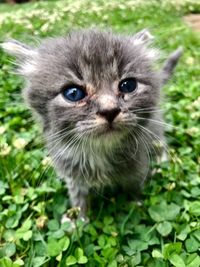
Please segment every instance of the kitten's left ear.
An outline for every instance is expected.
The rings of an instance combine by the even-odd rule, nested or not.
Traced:
[[[15,56],[20,59],[27,59],[34,58],[37,54],[37,53],[35,49],[24,44],[16,40],[10,40],[0,44],[1,47],[8,53]]]
[[[133,40],[132,38],[134,44],[136,45],[147,44],[151,43],[154,38],[154,36],[148,31],[150,30],[144,29],[143,30],[137,33],[133,36]]]
[[[0,44],[0,48],[1,47],[9,54],[15,56],[18,60],[18,64],[17,73],[24,76],[28,76],[27,77],[33,73],[37,70],[37,61],[38,53],[36,49],[28,46],[22,43],[15,40],[10,40]]]

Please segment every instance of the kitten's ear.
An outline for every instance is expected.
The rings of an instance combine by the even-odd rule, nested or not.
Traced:
[[[183,53],[183,49],[184,48],[180,47],[171,54],[169,56],[165,62],[163,67],[161,71],[162,73],[163,78],[162,79],[163,84],[164,84],[170,79],[177,64],[179,60],[179,59]]]
[[[144,43],[148,44],[151,43],[154,38],[154,37],[147,29],[143,29],[143,30],[137,33],[133,36],[133,43],[138,45],[142,44],[146,44]]]
[[[37,55],[37,53],[35,49],[28,46],[16,40],[10,40],[0,44],[1,47],[8,53],[15,56],[20,59],[26,59],[35,58],[33,57]]]
[[[151,34],[147,29],[143,29],[143,30],[137,33],[131,37],[131,41],[133,45],[137,47],[141,50],[143,51],[143,56],[149,60],[153,61],[151,62],[155,62],[159,59],[160,55],[160,51],[159,50],[152,47],[150,45],[152,42],[154,38]]]
[[[38,54],[38,53],[36,49],[28,46],[15,40],[10,40],[8,41],[0,44],[0,45],[7,53],[14,56],[18,59],[18,64],[17,62],[18,67],[17,69],[17,73],[23,76],[27,77],[32,74],[37,70],[38,60],[37,62]]]

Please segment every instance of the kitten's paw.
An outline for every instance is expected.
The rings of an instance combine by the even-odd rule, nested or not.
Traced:
[[[61,224],[63,224],[67,222],[68,224],[69,222],[71,226],[74,226],[71,228],[75,228],[75,225],[74,220],[69,218],[67,214],[64,214],[61,219]]]
[[[89,217],[85,216],[81,216],[80,219],[84,224],[86,224],[90,223],[90,221]]]
[[[61,219],[61,224],[67,223],[66,222],[70,224],[71,228],[71,229],[75,229],[76,227],[76,225],[75,220],[68,217],[68,214],[64,214]],[[81,216],[77,219],[76,220],[82,221],[84,225],[88,224],[90,221],[88,217],[86,216]]]
[[[72,208],[68,210],[67,213],[62,216],[61,223],[62,224],[66,222],[72,224],[70,225],[75,225],[75,221],[78,220],[82,221],[84,224],[88,224],[89,222],[89,218],[84,214],[86,213],[81,212],[80,208]],[[75,226],[74,227],[75,229]]]

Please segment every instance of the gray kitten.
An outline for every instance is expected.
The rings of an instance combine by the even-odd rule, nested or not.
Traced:
[[[158,51],[150,47],[152,36],[146,29],[132,36],[126,36],[114,35],[110,32],[103,32],[96,30],[83,30],[72,33],[65,37],[47,39],[37,48],[30,47],[13,40],[6,42],[1,45],[4,49],[18,58],[19,73],[25,77],[27,85],[24,91],[24,96],[28,104],[39,116],[43,125],[43,130],[49,152],[53,160],[55,167],[59,174],[66,181],[72,206],[80,207],[82,216],[86,216],[87,206],[87,196],[91,188],[99,189],[105,186],[119,186],[126,191],[138,191],[149,173],[150,156],[163,153],[155,144],[163,141],[163,122],[158,108],[160,97],[160,88],[169,79],[181,53],[180,49],[176,50],[167,60],[161,70],[155,67],[159,55]]]

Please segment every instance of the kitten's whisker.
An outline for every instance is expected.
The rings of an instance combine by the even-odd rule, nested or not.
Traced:
[[[85,149],[87,142],[88,144],[88,139],[87,135],[83,138],[83,142],[81,139],[80,145],[80,149],[81,151],[80,156],[80,160],[79,158],[80,162],[79,164],[80,170],[81,172],[84,180],[88,188],[92,187],[91,186],[91,183],[88,181],[87,176],[89,176],[88,170],[86,166],[86,160]],[[83,133],[82,137],[84,135]]]
[[[73,151],[73,155],[71,167],[71,173],[73,172],[72,167],[76,165],[75,163],[74,165],[75,156],[76,158],[77,151],[80,150],[81,147],[80,147],[83,141],[82,138],[84,134],[83,132],[82,134],[78,134],[77,137],[76,141],[73,145],[72,149]],[[81,151],[79,151],[78,166],[80,166],[80,164],[81,156],[84,155],[79,152]]]
[[[141,112],[141,114],[152,113],[159,113],[160,112],[161,113],[167,111],[163,109],[159,109],[157,110],[147,110],[141,111],[143,110],[139,111],[134,111],[134,110],[132,111],[136,114],[140,114]]]
[[[57,141],[61,141],[67,138],[68,137],[70,137],[69,142],[73,137],[72,133],[75,131],[67,131],[66,133],[66,131],[61,134],[59,133],[62,131],[60,131],[56,133],[58,134],[53,136],[53,134],[50,138],[50,136],[46,137],[48,138],[48,142],[52,144],[53,142],[54,146],[48,151],[51,151],[51,149],[54,149],[56,145],[56,143],[60,143]],[[63,130],[65,130],[64,128]]]
[[[92,124],[96,124],[95,120],[93,119],[89,120],[88,118],[88,120],[80,121],[76,124],[77,127],[82,126],[88,125],[89,123],[89,125]]]
[[[66,127],[61,130],[56,132],[53,132],[53,134],[46,134],[46,137],[49,138],[60,136],[62,134],[68,133],[71,134],[75,133],[75,130],[73,129],[69,129],[72,127]]]
[[[168,151],[166,143],[165,144],[163,139],[162,141],[159,136],[158,136],[147,128],[142,126],[143,125],[138,124],[137,127],[137,129],[138,131],[140,127],[140,131],[141,130],[151,138],[151,140],[155,141],[156,139],[161,145],[161,146],[165,148],[166,150],[167,151]],[[132,125],[135,126],[133,123]],[[157,154],[157,152],[154,153]],[[130,125],[132,124],[128,124]],[[154,140],[153,138],[154,136]]]
[[[175,162],[175,158],[171,155],[171,153],[168,148],[166,142],[165,144],[164,140],[161,140],[160,137],[159,137],[154,133],[145,127],[144,127],[140,125],[138,125],[141,130],[143,130],[144,133],[148,135],[146,136],[149,136],[154,142],[154,139],[157,140],[161,147],[162,148],[164,149],[167,154],[173,161],[174,162]]]
[[[158,111],[162,111],[163,110],[164,112],[164,109],[162,109],[159,107],[147,107],[145,108],[140,108],[138,109],[130,108],[131,111],[136,112],[136,113],[142,111],[140,112],[147,111],[147,112],[150,111],[156,111],[154,112]]]
[[[167,126],[171,127],[175,129],[178,129],[178,127],[172,125],[164,122],[162,121],[151,119],[149,118],[137,117],[138,120],[144,120],[152,122],[159,125]]]
[[[52,140],[51,141],[51,145],[53,145],[49,150],[48,148],[48,153],[50,156],[55,149],[56,149],[59,144],[62,144],[62,142],[65,137],[65,134],[64,136],[60,136],[59,138]],[[69,139],[69,142],[71,139],[73,138]]]
[[[142,171],[138,170],[137,170],[140,174],[141,177],[139,178],[141,179],[142,176],[142,182],[140,182],[140,185],[143,185],[144,181],[145,181],[147,176],[149,172],[150,160],[151,153],[150,152],[149,146],[145,144],[144,138],[145,137],[141,138],[141,134],[139,130],[140,129],[133,129],[135,134],[135,135],[134,135],[137,140],[136,136],[138,137],[138,140],[140,140],[140,148],[141,150],[141,145],[142,143],[144,148],[147,152],[147,157],[148,161],[146,174],[145,175]],[[134,157],[133,157],[136,162],[140,165],[141,163],[137,158],[136,156],[135,158],[136,154],[137,153],[134,153]],[[142,170],[143,168],[145,166],[142,166]],[[139,141],[137,142],[139,143]]]
[[[85,163],[86,161],[85,152],[84,145],[85,147],[88,143],[90,144],[89,147],[92,147],[91,140],[88,135],[86,135],[84,141],[86,141],[82,143],[82,149],[84,157],[80,157],[82,158],[81,159],[85,158],[84,159],[84,164],[82,162],[81,165],[81,171],[85,182],[89,189],[90,187],[91,189],[91,181],[88,180],[87,175],[89,178],[89,174],[87,169],[86,167],[84,171],[83,172],[83,167]],[[98,191],[94,185],[93,190],[93,191],[98,195],[102,197],[107,200],[110,200],[104,196],[100,191],[99,189]]]
[[[89,189],[91,185],[87,178],[88,175],[89,177],[89,174],[87,168],[85,167],[86,165],[85,147],[88,142],[88,137],[86,136],[83,143],[81,143],[81,147],[82,153],[81,162],[80,166],[81,172],[83,176],[83,178],[85,182],[88,187]],[[83,168],[84,166],[84,170]]]
[[[40,179],[41,181],[43,177],[49,170],[49,169],[53,167],[51,164],[48,164],[45,168],[40,176],[41,177]],[[50,151],[48,151],[48,156],[49,154],[50,158],[52,161],[53,162],[51,154],[50,156]],[[57,145],[59,143],[58,141]],[[52,172],[53,174],[53,169]]]
[[[148,134],[149,136],[153,140],[152,136],[153,137],[157,140],[161,147],[161,148],[165,149],[164,150],[172,161],[175,163],[176,161],[175,157],[171,154],[170,150],[169,150],[167,145],[165,141],[164,143],[164,140],[161,140],[160,137],[150,130],[145,127],[141,126],[143,125],[137,125],[141,128],[143,128],[145,134],[146,132],[147,136]]]
[[[63,149],[61,153],[59,153],[61,157],[62,156],[63,156],[65,152],[69,149],[73,150],[73,147],[76,142],[77,142],[78,138],[78,136],[73,137],[75,136],[71,137],[70,141],[69,139],[68,142],[67,146]],[[68,153],[67,156],[69,153],[68,151]]]
[[[96,127],[96,123],[93,125],[88,125],[86,128],[84,125],[84,132],[87,133],[85,134],[90,133],[91,130],[91,132],[95,129],[99,127]],[[78,132],[83,132],[83,129],[80,127],[78,127],[76,128]]]
[[[143,186],[143,184],[146,179],[146,178],[148,175],[150,167],[151,159],[152,159],[151,154],[151,150],[149,146],[148,142],[145,137],[142,133],[142,131],[139,136],[139,137],[143,143],[144,144],[144,148],[146,149],[148,160],[148,165],[147,170],[143,179],[142,180],[141,186],[142,184]]]
[[[68,145],[66,148],[65,146],[65,149],[60,152],[59,150],[54,156],[53,154],[52,161],[53,161],[55,166],[57,166],[57,165],[60,160],[61,158],[62,160],[63,155],[69,147]],[[77,141],[77,139],[75,140],[69,145],[71,145],[70,149],[71,149],[73,148],[73,144],[72,143],[76,143]],[[65,161],[66,163],[64,164],[64,168],[65,170],[66,166],[67,161]],[[69,155],[69,152],[68,153]]]
[[[64,152],[62,149],[62,154],[70,147],[73,142],[71,141],[74,141],[74,136],[73,136],[68,140],[68,145],[65,147]],[[52,154],[52,152],[55,148],[62,140],[61,141],[59,140],[53,147],[53,148],[49,150],[49,153]],[[53,155],[52,157],[53,161],[55,157],[56,158],[58,153],[59,155],[60,153],[59,149],[58,152]]]
[[[130,129],[129,131],[131,136],[134,140],[134,142],[136,145],[135,151],[133,155],[135,157],[138,151],[139,145],[139,143],[137,137],[137,133],[135,129],[132,129],[132,131]],[[133,134],[132,132],[133,131]]]

